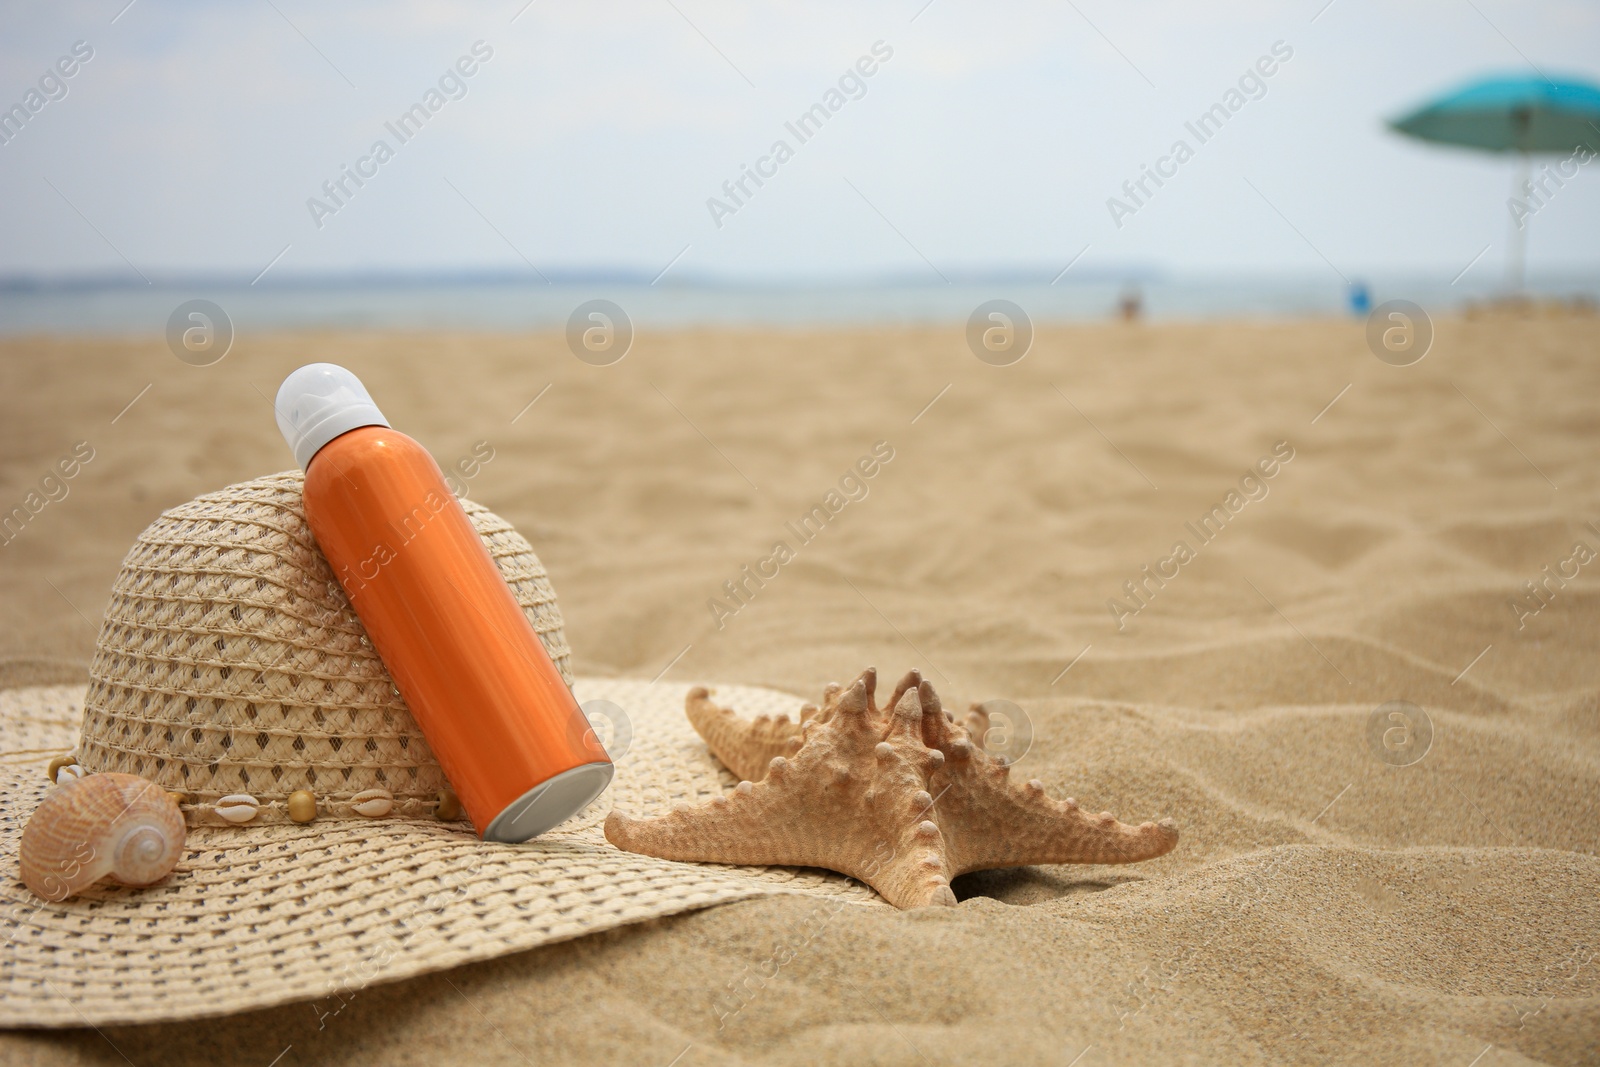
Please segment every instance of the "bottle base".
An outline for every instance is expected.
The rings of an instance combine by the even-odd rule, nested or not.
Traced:
[[[516,843],[526,841],[557,826],[576,814],[599,796],[609,786],[614,774],[614,763],[603,761],[575,767],[554,776],[530,790],[509,805],[491,821],[482,834],[482,840],[506,843]]]

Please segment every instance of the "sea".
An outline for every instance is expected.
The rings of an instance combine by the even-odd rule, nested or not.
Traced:
[[[97,278],[58,279],[0,278],[0,335],[67,334],[135,335],[162,334],[176,309],[191,299],[209,300],[224,310],[236,332],[336,330],[461,331],[499,333],[564,329],[581,304],[600,298],[620,306],[636,331],[712,327],[821,327],[939,325],[967,322],[980,305],[996,299],[1013,302],[1036,324],[1086,322],[1118,317],[1130,306],[1140,318],[1158,321],[1364,317],[1376,305],[1395,299],[1412,301],[1434,316],[1451,316],[1506,294],[1497,272],[1486,269],[1466,278],[1424,273],[1346,279],[1333,275],[1167,275],[1150,272],[1124,277],[1048,278],[1024,274],[961,278],[937,284],[891,279],[739,283],[703,280],[659,280],[623,275],[559,276],[546,282],[524,276],[489,274],[286,277],[260,280],[197,277],[156,279],[149,283]],[[1600,298],[1600,271],[1531,278],[1526,290],[1532,298],[1592,309]]]

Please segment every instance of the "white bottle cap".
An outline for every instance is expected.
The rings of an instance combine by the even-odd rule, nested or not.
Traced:
[[[317,451],[337,436],[363,426],[390,426],[360,381],[350,370],[330,363],[312,363],[291,373],[280,386],[274,405],[277,424],[301,467],[306,468]]]

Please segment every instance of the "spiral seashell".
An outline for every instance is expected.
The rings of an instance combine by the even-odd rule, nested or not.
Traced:
[[[83,778],[88,776],[88,772],[80,765],[76,763],[67,763],[58,768],[54,779],[57,784],[64,784],[69,781]]]
[[[255,817],[259,809],[259,802],[254,796],[247,794],[234,794],[221,797],[214,806],[215,813],[231,823],[242,824],[248,822]]]
[[[351,807],[358,813],[369,818],[377,818],[389,814],[394,804],[393,796],[387,789],[373,788],[358,792],[351,798]]]
[[[72,765],[78,762],[75,755],[69,753],[56,756],[50,762],[47,769],[47,778],[53,784],[57,783],[59,771],[65,766]]]
[[[19,866],[23,881],[36,895],[53,902],[62,901],[108,876],[124,885],[141,886],[157,882],[171,872],[183,852],[186,830],[181,812],[160,787],[138,776],[109,772],[67,779],[47,795],[26,824],[19,846]]]

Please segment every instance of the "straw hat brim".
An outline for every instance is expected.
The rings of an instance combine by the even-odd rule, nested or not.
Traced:
[[[634,735],[610,789],[578,816],[536,840],[521,845],[483,844],[463,825],[408,819],[190,829],[185,857],[163,883],[140,889],[105,883],[60,904],[45,903],[25,888],[18,875],[18,845],[24,825],[49,788],[44,769],[52,756],[73,749],[81,719],[84,685],[25,685],[0,692],[0,1027],[78,1027],[185,1020],[337,996],[362,988],[710,905],[770,894],[803,893],[886,907],[870,888],[827,871],[679,863],[623,852],[605,841],[601,823],[611,808],[658,814],[675,802],[700,803],[736,784],[693,731],[683,713],[686,684],[579,678],[574,690],[581,701],[608,699],[628,713]],[[746,714],[798,712],[800,699],[770,690],[729,686],[718,693]]]

